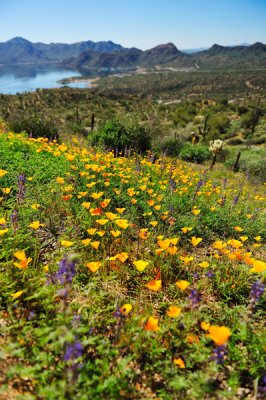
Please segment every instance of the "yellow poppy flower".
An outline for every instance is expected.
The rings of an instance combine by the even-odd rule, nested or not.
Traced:
[[[198,237],[200,238],[196,238],[194,235],[191,239],[191,242],[194,247],[196,247],[202,240],[202,238]]]
[[[132,305],[130,304],[124,304],[119,310],[121,314],[125,315],[126,317],[129,314],[132,309]]]
[[[69,247],[73,246],[74,242],[73,242],[66,240],[61,240],[61,245],[64,247]]]
[[[209,334],[207,334],[207,337],[211,338],[215,343],[218,346],[220,346],[226,343],[231,335],[230,329],[224,326],[216,326],[214,325],[209,327]]]
[[[30,227],[35,230],[36,230],[40,227],[45,225],[43,224],[38,221],[33,221],[30,225],[29,223],[29,227]]]
[[[138,271],[142,272],[146,268],[149,263],[149,261],[137,260],[138,261],[133,261],[133,263]]]
[[[187,289],[190,284],[189,282],[184,280],[181,280],[176,282],[176,286],[181,290],[183,291]]]
[[[10,295],[15,299],[16,299],[22,295],[23,293],[23,291],[19,291]]]
[[[144,286],[151,290],[156,292],[160,290],[162,286],[162,281],[160,280],[153,280],[149,282]]]
[[[159,324],[158,326],[159,321],[158,319],[151,316],[149,317],[148,318],[144,327],[144,329],[148,331],[155,332],[159,330],[160,329]]]
[[[180,315],[181,311],[181,308],[174,306],[170,306],[167,311],[167,315],[172,318],[176,318]]]
[[[85,264],[87,268],[89,268],[91,272],[96,272],[99,268],[101,266],[101,262],[90,262]]]
[[[184,369],[186,368],[184,361],[180,358],[175,359],[173,360],[174,364],[178,366],[179,368]]]

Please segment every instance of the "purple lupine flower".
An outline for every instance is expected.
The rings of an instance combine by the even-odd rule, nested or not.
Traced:
[[[240,195],[238,193],[238,195],[234,197],[233,202],[234,206],[235,205],[238,203]]]
[[[176,183],[174,179],[172,178],[170,178],[169,181],[169,186],[172,191],[174,191],[176,188]]]
[[[224,178],[223,183],[223,188],[225,188],[226,187],[227,179],[228,178]]]
[[[221,201],[220,205],[221,203],[221,206],[224,206],[226,202],[226,195],[223,195]]]
[[[196,306],[199,302],[200,304],[201,298],[199,294],[197,289],[192,289],[190,293],[189,298],[191,302],[192,306]]]
[[[14,209],[12,214],[10,215],[11,225],[15,234],[16,230],[17,232],[18,226],[18,210],[16,209]]]
[[[25,189],[26,177],[24,173],[23,173],[19,175],[18,180],[18,188],[17,199],[20,204],[24,199],[25,195]]]
[[[28,315],[27,320],[30,321],[36,316],[35,312],[33,311],[31,311]]]
[[[126,314],[125,316],[124,314],[120,312],[119,308],[117,306],[117,308],[113,315],[114,317],[122,319],[126,318]]]
[[[199,274],[197,273],[193,273],[193,278],[195,279],[199,279]]]
[[[56,275],[57,278],[61,284],[71,283],[73,279],[73,278],[76,274],[76,270],[75,267],[78,261],[78,260],[75,255],[71,255],[69,256],[65,256],[60,262],[58,271]]]
[[[251,304],[253,304],[253,305],[258,302],[260,298],[263,294],[265,289],[265,285],[260,281],[256,281],[252,286],[250,294],[251,300]]]
[[[57,296],[63,299],[66,299],[68,297],[69,291],[67,288],[62,288],[57,291]]]
[[[218,346],[214,349],[212,359],[218,364],[223,364],[224,360],[225,357],[228,353],[224,345],[219,345],[221,346]]]
[[[64,356],[64,360],[67,361],[71,361],[73,362],[82,356],[83,352],[83,348],[81,343],[78,341],[75,342],[67,344],[66,351]]]
[[[211,278],[215,277],[215,275],[212,269],[211,269],[207,271],[205,275],[207,277],[213,279]]]

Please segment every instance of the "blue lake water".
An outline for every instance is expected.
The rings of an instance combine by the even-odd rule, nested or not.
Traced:
[[[42,65],[20,65],[4,67],[0,67],[0,93],[5,94],[15,94],[19,92],[33,91],[39,88],[57,88],[65,86],[57,82],[59,80],[75,76],[83,77],[82,71],[65,69],[55,65],[44,64]],[[76,82],[67,84],[70,87],[82,88],[89,87],[88,82]]]

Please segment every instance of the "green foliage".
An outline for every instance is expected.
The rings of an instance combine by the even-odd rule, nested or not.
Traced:
[[[125,126],[120,123],[116,122],[108,122],[103,126],[101,130],[97,132],[91,137],[92,145],[100,144],[105,146],[105,147],[114,151],[123,152],[127,149],[131,149],[138,152],[145,152],[151,148],[151,137],[147,130],[143,126],[139,125]]]
[[[202,145],[198,145],[186,144],[181,150],[179,155],[181,159],[187,161],[200,164],[207,160],[211,158],[211,154],[207,146]]]
[[[13,118],[10,124],[10,129],[18,133],[24,131],[30,136],[30,135],[35,138],[41,137],[45,137],[49,139],[58,139],[58,130],[56,124],[51,120],[42,119],[39,117],[34,117],[27,116],[23,117]]]
[[[177,139],[171,138],[172,139],[165,140],[160,146],[160,150],[162,153],[166,153],[167,156],[174,157],[178,157],[183,146],[184,146],[184,142],[178,138]]]

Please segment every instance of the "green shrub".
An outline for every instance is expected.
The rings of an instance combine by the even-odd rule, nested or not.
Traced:
[[[145,152],[151,148],[151,137],[148,131],[143,126],[139,125],[135,125],[126,127],[120,123],[116,122],[108,122],[103,126],[101,130],[93,134],[92,138],[91,136],[92,145],[100,144],[115,151],[123,152],[125,148],[132,149],[138,151]]]
[[[160,146],[160,151],[167,154],[169,156],[175,157],[179,156],[181,150],[184,145],[184,144],[180,139],[176,139],[172,138],[163,142]]]
[[[202,145],[198,145],[186,144],[182,149],[179,154],[180,158],[186,161],[197,163],[201,163],[205,161],[206,160],[211,158],[211,153],[208,148],[207,146]]]
[[[56,124],[51,120],[40,119],[39,117],[18,117],[18,118],[11,120],[9,124],[11,130],[17,133],[24,131],[29,135],[35,138],[41,137],[45,137],[49,139],[58,139],[58,130]]]

